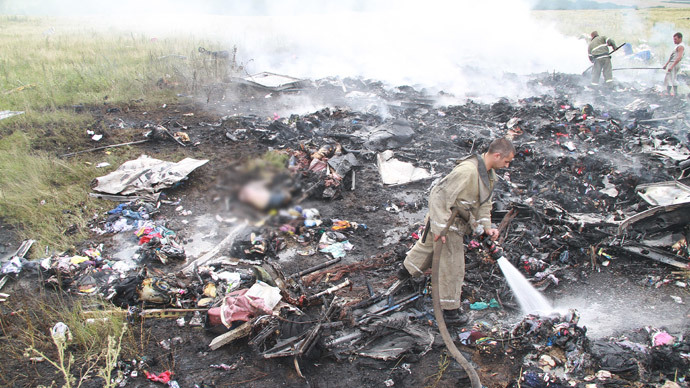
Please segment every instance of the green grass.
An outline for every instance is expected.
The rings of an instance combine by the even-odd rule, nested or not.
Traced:
[[[3,100],[4,109],[42,112],[76,104],[94,105],[106,100],[116,104],[144,98],[151,104],[169,102],[173,92],[168,89],[162,90],[156,87],[157,81],[167,75],[184,78],[189,76],[187,69],[180,69],[178,61],[158,59],[171,52],[188,55],[197,48],[193,41],[179,41],[172,39],[151,40],[140,34],[126,34],[93,28],[73,29],[58,20],[27,18],[0,18],[0,50],[3,54],[0,63],[0,92],[5,93]],[[32,86],[19,92],[11,92],[16,88],[28,85]]]
[[[617,44],[630,43],[634,46],[642,44],[649,45],[652,53],[663,61],[667,59],[673,46],[672,37],[673,33],[681,31],[684,35],[684,41],[687,42],[690,37],[690,18],[688,18],[689,8],[651,8],[653,9],[630,10],[595,10],[563,11],[533,11],[532,15],[538,20],[552,23],[563,35],[578,37],[596,30],[602,35],[613,38]]]
[[[193,36],[169,36],[153,39],[141,34],[88,25],[74,20],[0,15],[0,110],[22,111],[26,113],[0,121],[0,218],[19,227],[19,237],[37,239],[40,253],[47,246],[57,250],[65,249],[88,234],[87,222],[96,214],[112,204],[88,198],[90,180],[108,172],[92,167],[98,162],[106,161],[115,167],[126,160],[138,157],[126,148],[113,150],[109,153],[84,154],[68,159],[59,159],[59,155],[93,146],[85,131],[107,132],[106,124],[90,112],[103,110],[104,106],[135,107],[146,110],[177,102],[177,93],[189,94],[206,83],[214,82],[219,75],[204,62],[206,58],[197,52],[199,41]],[[202,42],[207,47],[213,47],[213,42]],[[125,138],[121,142],[141,139]]]
[[[11,135],[0,139],[0,214],[7,220],[14,220],[24,231],[25,235],[41,242],[41,246],[47,245],[53,248],[66,248],[77,238],[84,238],[87,232],[86,223],[98,208],[97,201],[88,201],[87,194],[89,181],[95,174],[94,169],[83,163],[64,161],[48,156],[41,152],[32,152],[29,145],[29,137],[25,134],[18,131]]]

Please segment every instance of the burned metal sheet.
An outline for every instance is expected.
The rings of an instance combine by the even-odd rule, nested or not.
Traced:
[[[24,114],[24,111],[16,111],[2,110],[4,111],[0,111],[0,120],[1,120],[18,115]]]
[[[602,224],[615,225],[619,223],[619,221],[617,221],[610,215],[606,215],[591,213],[569,213],[567,219],[574,219],[578,223],[583,225],[586,224]]]
[[[627,245],[619,248],[623,251],[664,263],[682,269],[688,269],[690,264],[686,261],[680,261],[684,258],[673,254],[668,253],[660,249],[646,246],[636,245]]]
[[[413,164],[401,161],[393,157],[393,151],[387,150],[377,155],[377,164],[382,180],[385,185],[398,185],[431,178],[435,176],[425,169],[414,166]]]
[[[690,202],[690,187],[683,184],[677,181],[670,181],[651,184],[638,185],[635,190],[636,190],[637,194],[649,204],[655,206],[664,206],[677,204],[681,203]]]
[[[286,91],[300,89],[306,81],[301,79],[269,72],[263,72],[255,74],[242,78],[233,78],[233,83],[234,82],[260,88],[270,91]]]
[[[168,162],[142,155],[137,159],[123,163],[118,169],[102,177],[95,178],[92,184],[92,189],[106,194],[121,195],[155,193],[163,189],[168,188],[186,178],[189,173],[208,162],[208,160],[201,160],[186,158],[178,162]]]
[[[414,136],[415,132],[407,121],[403,120],[397,120],[394,122],[382,125],[363,135],[367,138],[364,146],[368,149],[376,151],[382,151],[399,147],[410,142]]]
[[[688,159],[690,156],[690,152],[687,148],[683,147],[675,147],[667,145],[661,145],[648,150],[647,152],[657,155],[666,157],[676,161],[682,161]]]
[[[650,234],[652,233],[667,229],[671,226],[676,224],[685,225],[690,218],[690,202],[655,207],[636,214],[624,220],[618,227],[618,233],[621,234],[627,229],[636,224],[641,223],[647,220],[651,220],[650,224],[654,223],[654,229],[646,228]],[[653,220],[656,216],[660,220]]]
[[[334,169],[336,174],[341,177],[344,177],[352,168],[360,165],[356,157],[351,153],[342,155],[338,155],[331,157],[328,161],[328,165]]]
[[[357,352],[358,355],[386,361],[396,359],[404,353],[409,351],[415,344],[415,340],[411,336],[405,335],[400,335],[394,336],[392,335],[383,339],[378,343],[365,350]]]

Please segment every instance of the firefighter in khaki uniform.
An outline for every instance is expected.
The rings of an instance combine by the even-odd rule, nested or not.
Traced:
[[[472,233],[480,224],[486,233],[495,241],[498,236],[498,230],[491,227],[490,215],[492,204],[492,192],[496,176],[494,169],[508,167],[515,154],[515,147],[507,140],[502,138],[495,140],[491,143],[487,152],[481,156],[473,155],[463,160],[431,190],[429,201],[429,211],[426,217],[428,231],[424,239],[419,239],[408,253],[398,275],[401,279],[411,276],[420,276],[431,266],[434,244],[443,244],[440,261],[439,296],[446,324],[464,324],[468,319],[460,313],[461,293],[465,270],[464,251],[464,235]],[[459,209],[460,213],[453,223],[446,236],[439,236],[450,218],[453,208]]]
[[[591,40],[588,46],[589,57],[593,64],[591,84],[595,86],[599,84],[599,80],[602,72],[603,71],[604,78],[607,85],[611,85],[613,81],[612,74],[612,69],[611,58],[608,46],[612,47],[614,49],[616,48],[615,43],[612,39],[604,36],[600,36],[596,30],[591,33]]]

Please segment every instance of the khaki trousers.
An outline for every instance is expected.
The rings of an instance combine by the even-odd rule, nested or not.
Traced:
[[[440,239],[435,243],[433,234],[430,230],[426,238],[426,242],[422,243],[421,237],[408,252],[403,264],[410,274],[415,277],[421,276],[425,271],[431,267],[432,263],[434,244],[443,244],[440,258],[439,287],[439,291],[441,306],[445,310],[459,309],[461,302],[461,294],[465,271],[464,248],[463,236],[456,231],[448,231],[446,238],[446,242],[444,245]],[[432,287],[437,286],[432,283]]]
[[[677,76],[679,67],[678,63],[674,68],[669,71],[667,69],[664,81],[664,87],[666,88],[669,86],[678,86]]]
[[[591,85],[598,85],[601,74],[603,71],[605,82],[609,83],[613,81],[612,70],[612,65],[610,57],[603,57],[595,59],[593,66],[592,72],[592,76]]]

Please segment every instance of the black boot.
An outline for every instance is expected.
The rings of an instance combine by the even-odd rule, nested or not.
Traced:
[[[401,280],[405,280],[411,277],[411,275],[402,263],[401,265],[400,263],[400,267],[396,273],[397,278]]]
[[[452,309],[450,310],[443,310],[443,317],[446,324],[449,325],[462,326],[468,323],[469,319],[466,315],[461,313],[459,309]]]

